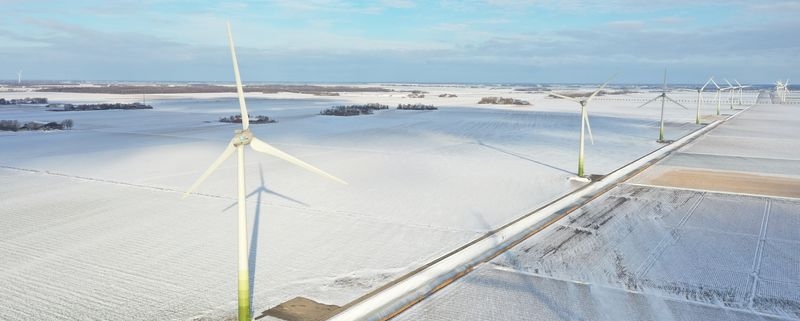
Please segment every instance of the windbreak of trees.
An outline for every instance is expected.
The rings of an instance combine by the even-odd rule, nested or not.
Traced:
[[[320,115],[335,116],[349,116],[366,115],[373,114],[374,110],[388,109],[390,106],[376,103],[369,103],[371,104],[355,105],[350,105],[334,106],[321,111],[320,110]]]
[[[397,109],[400,110],[437,110],[438,108],[432,105],[416,104],[398,104]]]
[[[274,123],[278,121],[262,115],[254,116],[248,114],[249,122],[251,124],[255,124]],[[230,123],[242,123],[242,119],[241,114],[236,115],[232,115],[228,117],[223,117],[219,119],[219,122]]]
[[[40,97],[31,98],[25,97],[27,98],[19,99],[11,99],[7,100],[3,98],[0,98],[0,105],[13,105],[34,104],[47,104],[49,99],[45,98],[38,98]]]
[[[14,120],[0,120],[0,130],[5,131],[14,131],[14,132],[22,130],[24,131],[47,130],[56,130],[71,129],[75,123],[70,119],[66,119],[60,122],[28,122],[21,125],[20,121]]]
[[[104,110],[119,109],[123,110],[142,109],[153,109],[153,107],[149,105],[145,105],[137,102],[138,103],[114,103],[92,104],[73,105],[69,104],[65,104],[63,109],[47,109],[50,111],[81,111]]]
[[[496,97],[483,97],[477,104],[497,104],[530,105],[530,102],[523,100],[516,99],[512,98]]]

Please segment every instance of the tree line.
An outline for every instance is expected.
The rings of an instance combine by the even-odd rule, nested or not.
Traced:
[[[32,98],[26,97],[27,98],[19,99],[11,99],[7,100],[3,98],[0,98],[0,105],[13,105],[34,104],[47,104],[49,99],[45,98],[36,97]]]
[[[65,129],[69,130],[73,127],[74,123],[72,119],[66,119],[60,122],[37,122],[33,121],[22,124],[16,120],[0,120],[0,130],[5,131],[14,131],[14,132],[22,130],[32,131],[39,130],[61,130]]]

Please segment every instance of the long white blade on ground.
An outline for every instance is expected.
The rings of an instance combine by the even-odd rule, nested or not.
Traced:
[[[322,176],[326,177],[346,185],[346,182],[311,165],[304,162],[262,141],[257,138],[253,137],[251,141],[250,145],[254,150],[274,156]]]
[[[585,122],[589,136],[591,144],[594,144],[593,139],[593,137],[590,124],[589,121],[588,114],[585,114]]]
[[[679,106],[685,109],[689,109],[688,108],[671,98],[667,96],[665,96],[667,99]]]
[[[662,97],[661,95],[660,95],[656,97],[652,99],[651,99],[644,103],[639,106],[637,106],[637,108],[641,108],[654,101]]]
[[[590,95],[586,101],[588,102],[592,100],[610,81],[617,76],[615,75],[617,74],[613,75],[605,82],[595,91]]]
[[[569,100],[574,101],[580,103],[580,100],[579,100],[575,98],[563,95],[562,95],[555,93],[550,93],[549,95],[555,96],[560,98]]]
[[[228,37],[234,71],[234,73],[240,109],[242,120],[242,125],[244,130],[249,129],[249,117],[245,101],[238,65],[238,61],[231,32],[230,23],[228,23],[227,26]]]
[[[213,162],[209,168],[205,171],[201,177],[197,179],[195,183],[183,194],[182,198],[187,197],[189,193],[193,192],[204,180],[220,166],[222,162],[223,162],[233,154],[236,148],[234,145],[235,137],[228,145],[221,155]]]

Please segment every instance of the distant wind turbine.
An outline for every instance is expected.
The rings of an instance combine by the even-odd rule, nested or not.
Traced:
[[[224,151],[189,189],[183,194],[184,198],[193,191],[228,158],[236,151],[237,157],[238,203],[238,317],[239,321],[250,320],[250,298],[248,244],[247,235],[247,221],[245,201],[245,175],[244,146],[249,145],[253,150],[274,156],[294,164],[307,170],[345,184],[346,182],[285,153],[255,137],[249,128],[249,117],[245,101],[230,25],[228,24],[228,38],[241,114],[242,124],[242,130],[236,131],[234,136]]]
[[[710,83],[714,80],[712,75],[707,82],[700,88],[698,90],[697,111],[696,109],[696,124],[700,124],[700,106],[703,101],[702,98],[702,93],[704,90],[708,85]]]
[[[654,101],[661,98],[661,113],[660,120],[659,137],[658,142],[664,142],[664,117],[665,101],[668,100],[684,109],[689,109],[671,98],[667,96],[667,88],[666,83],[667,73],[665,68],[664,73],[662,91],[663,92],[659,95],[639,106],[636,108],[641,108]]]
[[[581,107],[581,123],[579,143],[578,170],[577,174],[579,178],[584,178],[584,130],[588,131],[590,140],[593,144],[593,139],[589,122],[587,108],[588,104],[614,77],[613,75],[587,98],[582,100],[571,97],[555,93],[551,93],[550,95],[579,103]]]
[[[713,80],[712,76],[711,82],[717,89],[715,96],[716,104],[716,115],[719,116],[720,114],[721,94],[722,91],[725,91]]]
[[[752,86],[747,85],[743,85],[740,83],[735,79],[734,80],[738,87],[739,99],[739,105],[742,105],[743,103],[743,89],[751,87]]]
[[[788,77],[785,83],[783,83],[783,89],[782,102],[785,103],[787,102],[788,95],[790,91],[789,92],[788,86],[789,88],[789,80]]]
[[[724,89],[729,90],[730,93],[729,98],[730,105],[730,109],[733,109],[734,93],[734,91],[738,89],[738,87],[734,86],[726,79],[723,80],[730,86]]]
[[[776,94],[778,97],[779,102],[784,103],[785,101],[784,94],[785,96],[787,84],[786,84],[780,81],[776,81],[775,83],[776,85],[775,90]],[[788,79],[787,82],[788,84]]]
[[[18,80],[18,85],[21,85],[21,78],[22,72],[21,70],[17,72]]]

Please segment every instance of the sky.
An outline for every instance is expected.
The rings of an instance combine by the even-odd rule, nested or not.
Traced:
[[[534,83],[598,83],[617,73],[614,83],[660,83],[666,67],[670,83],[701,84],[711,75],[751,84],[764,84],[798,75],[800,46],[796,33],[800,28],[800,1],[610,0],[606,1],[488,0],[385,0],[363,1],[320,0],[226,1],[145,0],[91,1],[0,0],[0,79],[16,80],[18,70],[29,80],[210,81],[229,82],[233,79],[225,29],[226,21],[231,23],[244,82],[309,82]]]

